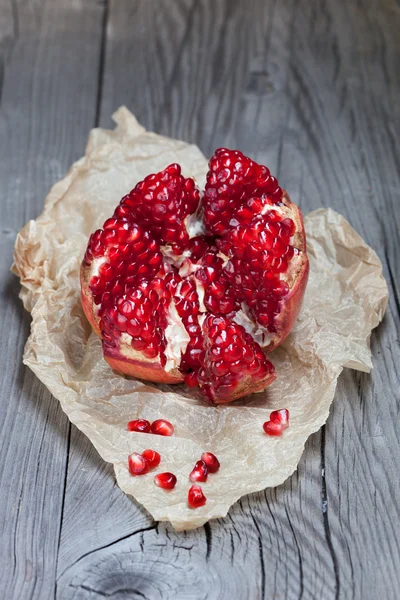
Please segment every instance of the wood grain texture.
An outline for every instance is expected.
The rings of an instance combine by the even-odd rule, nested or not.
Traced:
[[[400,436],[398,431],[399,371],[400,262],[399,157],[396,147],[399,120],[400,6],[393,0],[214,0],[137,0],[0,2],[0,132],[7,143],[1,145],[0,176],[6,219],[2,227],[0,264],[7,287],[1,299],[1,333],[8,351],[2,353],[0,511],[3,569],[0,574],[0,596],[12,600],[30,598],[85,599],[250,599],[397,599],[400,582],[399,476]],[[269,165],[305,212],[321,206],[331,206],[343,214],[380,255],[392,294],[384,322],[372,336],[374,369],[371,375],[344,371],[327,425],[308,441],[297,472],[283,486],[241,499],[224,519],[212,522],[200,530],[176,534],[168,525],[155,523],[116,487],[111,468],[103,463],[84,436],[68,424],[58,405],[19,361],[30,321],[16,302],[17,282],[7,275],[15,233],[29,217],[38,215],[47,189],[82,152],[89,128],[95,124],[110,126],[110,114],[121,104],[127,105],[147,128],[197,143],[208,156],[219,145],[237,147]]]
[[[57,562],[64,502],[65,480],[68,457],[70,426],[58,403],[21,362],[24,343],[29,332],[29,318],[18,299],[19,286],[15,277],[8,273],[12,260],[13,243],[17,232],[28,219],[36,217],[42,210],[44,198],[51,185],[67,171],[72,161],[79,157],[86,142],[87,132],[94,124],[98,82],[96,70],[101,34],[101,18],[103,9],[94,1],[70,5],[58,0],[44,1],[0,0],[0,85],[1,95],[0,134],[1,228],[0,275],[4,290],[0,297],[1,377],[1,410],[0,512],[1,544],[0,597],[8,600],[29,598],[43,600],[54,598]]]

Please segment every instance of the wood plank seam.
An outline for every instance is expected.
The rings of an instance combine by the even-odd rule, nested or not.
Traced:
[[[107,32],[109,13],[109,0],[103,0],[103,12],[101,26],[101,34],[99,55],[99,59],[97,81],[96,105],[95,112],[94,127],[98,127],[100,121],[101,109],[103,92],[104,78],[107,44]]]

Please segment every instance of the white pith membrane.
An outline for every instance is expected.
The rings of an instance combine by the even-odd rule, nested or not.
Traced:
[[[161,253],[163,256],[164,262],[165,264],[177,267],[178,269],[185,263],[187,258],[190,257],[190,251],[185,251],[180,255],[176,254],[173,249],[170,245],[162,245],[160,248]]]
[[[99,277],[100,275],[100,269],[103,264],[109,262],[107,256],[102,256],[104,257],[99,257],[93,258],[92,262],[90,266],[90,276],[89,281],[94,277]],[[99,314],[100,309],[100,305],[93,303],[93,307],[92,309],[95,315],[98,316]]]
[[[234,315],[233,321],[243,327],[262,348],[266,346],[273,340],[273,335],[266,328],[254,321],[250,319],[246,312],[248,307],[242,302],[242,308]]]
[[[188,215],[184,220],[184,224],[186,228],[189,238],[193,238],[197,236],[203,235],[206,233],[205,226],[201,217],[201,203],[199,203],[199,207],[196,212]]]
[[[164,333],[167,344],[165,351],[166,361],[164,368],[167,372],[177,369],[180,365],[181,357],[185,352],[190,339],[190,337],[185,328],[182,321],[177,312],[174,300],[172,299],[167,316],[168,324]]]

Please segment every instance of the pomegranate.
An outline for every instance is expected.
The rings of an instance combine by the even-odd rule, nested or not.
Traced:
[[[219,148],[210,161],[206,184],[202,199],[193,179],[184,177],[178,164],[172,164],[159,173],[148,176],[123,198],[111,217],[90,238],[81,268],[82,304],[90,323],[102,340],[104,357],[112,368],[127,375],[162,383],[185,383],[191,387],[198,387],[206,401],[213,403],[224,403],[269,386],[276,377],[275,369],[265,354],[283,341],[290,331],[298,314],[308,277],[308,264],[302,214],[266,167],[258,164],[240,152]]]

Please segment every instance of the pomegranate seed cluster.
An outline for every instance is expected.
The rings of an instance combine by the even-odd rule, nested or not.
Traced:
[[[167,325],[166,315],[171,298],[170,281],[156,278],[151,281],[142,281],[135,287],[129,289],[115,299],[114,305],[109,305],[106,309],[100,322],[104,343],[114,347],[123,333],[127,333],[131,338],[131,344],[134,349],[141,352],[148,358],[154,358],[159,355],[163,366],[166,361],[164,352],[166,345],[164,332]]]
[[[196,272],[196,278],[203,284],[205,292],[204,303],[207,310],[212,313],[225,315],[231,313],[240,309],[240,297],[236,295],[235,291],[232,285],[232,276],[228,268],[224,268],[224,260],[218,254],[217,248],[211,248],[208,252],[204,254],[200,261],[201,267]]]
[[[197,385],[212,403],[217,396],[220,398],[229,397],[239,384],[244,375],[248,375],[256,380],[260,380],[274,371],[273,365],[269,362],[264,353],[242,326],[223,316],[215,316],[209,315],[205,321],[204,327],[205,333],[204,356],[200,362],[201,365],[197,372],[189,374],[186,379],[189,386]]]
[[[122,200],[115,212],[115,216],[129,216],[149,229],[156,239],[161,240],[165,243],[173,244],[177,248],[183,248],[189,239],[184,222],[186,217],[196,211],[199,203],[200,195],[193,179],[185,179],[181,174],[181,167],[177,164],[172,164],[160,173],[149,175],[141,182],[126,196]]]
[[[199,388],[204,398],[210,402],[225,402],[268,386],[276,376],[260,345],[252,336],[256,330],[267,336],[279,335],[281,313],[291,292],[290,281],[291,265],[302,251],[293,242],[303,237],[301,217],[268,169],[235,150],[219,148],[210,160],[205,189],[202,199],[193,179],[183,177],[179,164],[172,164],[159,173],[148,176],[123,198],[113,214],[90,238],[82,266],[87,287],[83,292],[91,298],[90,312],[84,307],[92,323],[101,334],[105,358],[113,365],[112,360],[118,358],[118,370],[125,363],[139,364],[123,372],[144,378],[153,378],[146,365],[160,364],[159,374],[164,369],[175,369],[173,382],[184,380],[188,386]],[[198,224],[192,230],[189,222]],[[170,381],[162,376],[157,381]]]
[[[203,202],[205,223],[209,232],[215,234],[220,235],[224,233],[235,213],[250,198],[255,196],[266,195],[275,201],[280,201],[282,197],[282,191],[277,181],[270,173],[268,168],[258,164],[242,154],[242,152],[219,148],[209,162],[209,169]]]
[[[92,277],[89,284],[95,304],[99,305],[101,313],[131,285],[135,284],[141,277],[152,277],[159,271],[162,264],[162,257],[159,245],[153,238],[149,232],[127,219],[112,219],[107,220],[104,224],[104,229],[99,229],[91,235],[84,259],[85,264],[91,264],[94,258],[105,259],[100,265],[98,274]]]

